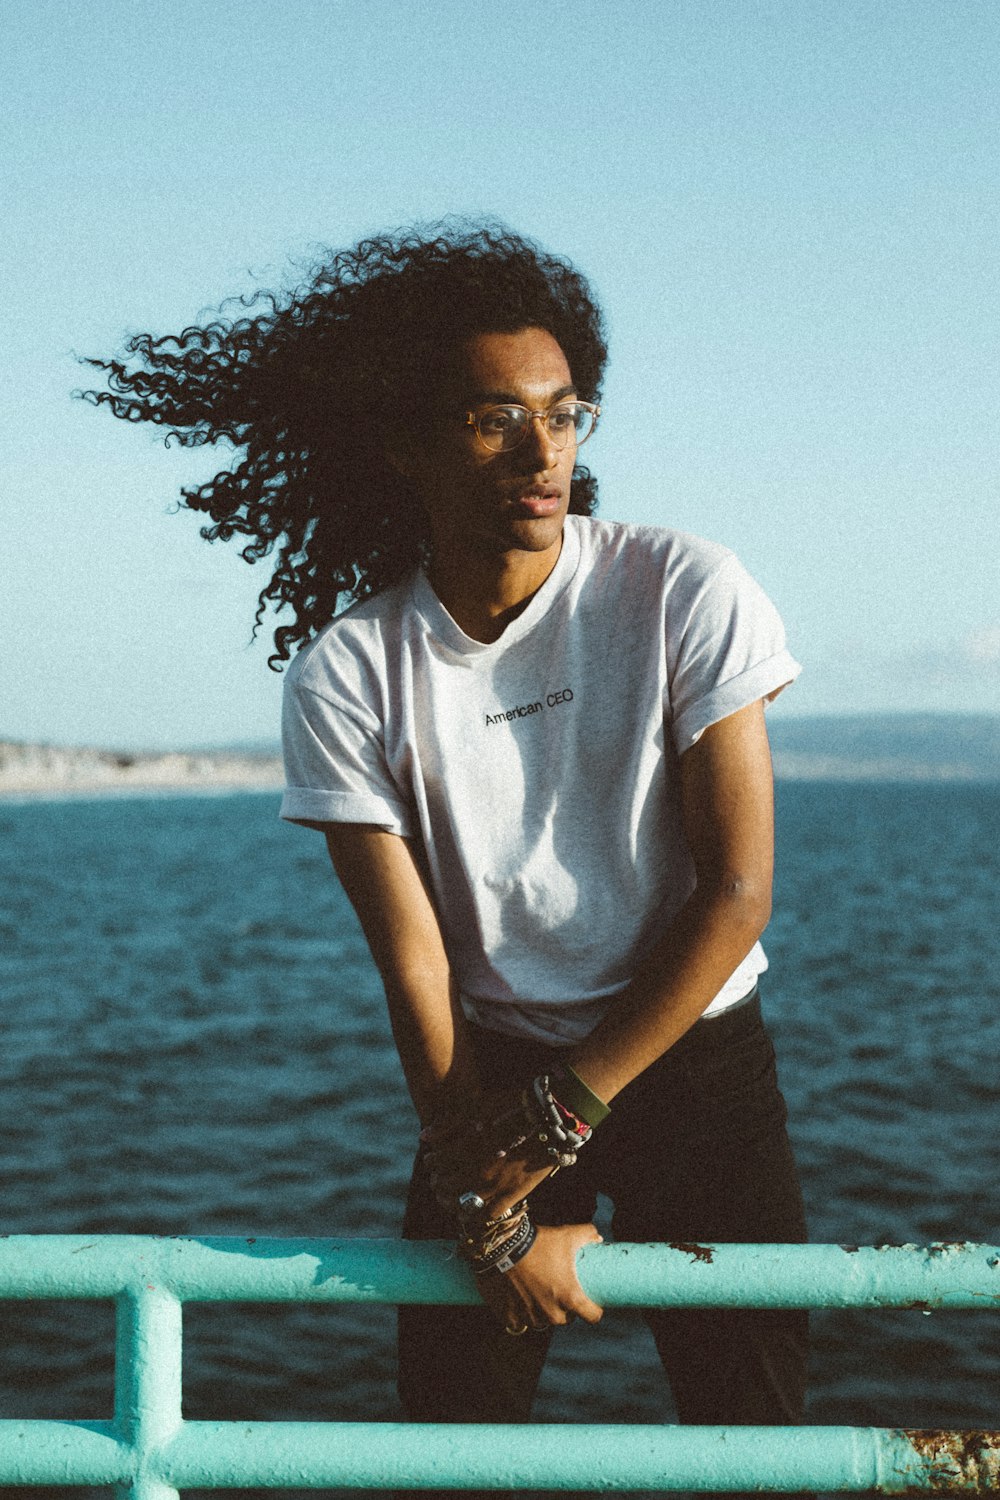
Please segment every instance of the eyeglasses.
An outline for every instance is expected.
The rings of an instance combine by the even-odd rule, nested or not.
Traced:
[[[490,406],[477,412],[468,411],[465,415],[465,425],[473,427],[481,443],[492,453],[508,452],[518,447],[526,438],[533,420],[541,420],[544,424],[547,437],[557,449],[564,449],[572,437],[578,448],[592,435],[601,410],[599,406],[589,402],[561,400],[544,410],[535,411],[518,404]]]

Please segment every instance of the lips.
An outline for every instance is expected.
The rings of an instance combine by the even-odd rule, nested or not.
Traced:
[[[556,513],[561,505],[561,492],[557,487],[545,486],[533,486],[516,497],[515,503],[520,513],[535,517],[543,517]]]

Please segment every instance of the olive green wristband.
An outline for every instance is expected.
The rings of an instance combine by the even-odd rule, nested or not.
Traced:
[[[558,1072],[557,1096],[560,1102],[593,1129],[605,1120],[611,1112],[610,1107],[600,1099],[568,1065],[561,1063]]]

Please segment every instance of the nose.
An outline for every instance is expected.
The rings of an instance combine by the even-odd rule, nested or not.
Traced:
[[[546,416],[535,413],[532,416],[529,428],[523,441],[523,446],[526,451],[536,462],[535,466],[546,471],[556,465],[559,451],[548,429]]]

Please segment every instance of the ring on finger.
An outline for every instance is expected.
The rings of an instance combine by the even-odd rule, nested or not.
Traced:
[[[529,1331],[529,1324],[525,1324],[515,1327],[505,1326],[505,1331],[508,1335],[517,1337],[523,1335]]]

